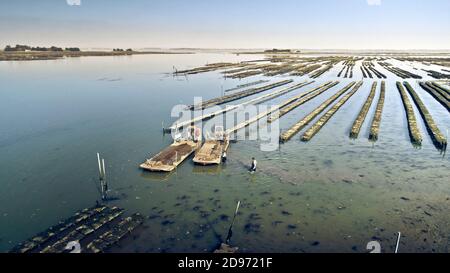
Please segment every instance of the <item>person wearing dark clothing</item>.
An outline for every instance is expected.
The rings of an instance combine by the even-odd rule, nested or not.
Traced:
[[[222,155],[222,162],[225,163],[227,159],[227,155],[225,151],[224,151]]]
[[[251,172],[255,172],[256,170],[257,161],[256,160],[253,156],[251,166],[249,170]]]

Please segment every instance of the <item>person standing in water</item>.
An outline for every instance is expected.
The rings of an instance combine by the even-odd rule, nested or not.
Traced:
[[[222,155],[222,162],[225,163],[227,159],[227,155],[225,151],[224,151]]]
[[[252,161],[251,166],[249,170],[251,172],[255,172],[256,170],[257,161],[256,160],[253,156],[252,158]]]

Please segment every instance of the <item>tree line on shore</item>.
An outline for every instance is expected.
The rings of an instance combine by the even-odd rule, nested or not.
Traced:
[[[33,47],[26,45],[20,45],[18,44],[14,47],[7,45],[4,49],[4,51],[14,52],[19,51],[45,51],[60,52],[64,51],[81,52],[80,48],[76,47],[67,47],[64,49],[60,47],[53,46],[49,47]]]
[[[114,48],[113,51],[116,52],[124,52],[125,50],[120,48]],[[131,52],[134,50],[130,48],[128,49],[126,49],[127,52]]]
[[[65,48],[53,46],[49,47],[42,47],[36,46],[38,47],[33,47],[26,45],[22,45],[18,44],[14,46],[8,45],[4,48],[5,53],[6,52],[17,52],[28,51],[59,52],[67,51],[74,52],[81,52],[80,48],[76,47],[67,47]],[[116,52],[133,52],[133,49],[129,48],[125,50],[120,48],[114,48],[113,51]]]

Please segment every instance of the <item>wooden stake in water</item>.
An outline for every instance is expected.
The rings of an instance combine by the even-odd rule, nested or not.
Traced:
[[[97,153],[98,164],[99,172],[99,179],[101,180],[103,179],[102,168],[101,166],[99,153]]]
[[[102,159],[103,173],[103,179],[107,178],[106,177],[105,167],[105,163],[104,159]]]
[[[238,201],[235,212],[233,217],[232,222],[229,228],[227,237],[225,242],[227,243],[225,244],[229,244],[229,242],[232,236],[232,230],[235,220],[236,217],[240,206],[240,201]]]
[[[103,180],[101,184],[102,188],[102,199],[105,200],[107,199],[107,192],[108,188],[106,180],[106,176],[105,163],[104,159],[102,159],[103,173]]]
[[[401,232],[398,232],[398,236],[396,245],[395,252],[396,254],[398,252],[399,242],[400,242]]]

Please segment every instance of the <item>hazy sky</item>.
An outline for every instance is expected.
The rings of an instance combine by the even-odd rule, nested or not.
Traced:
[[[272,48],[349,49],[450,49],[450,0],[270,0],[108,0],[1,0],[0,5],[0,46],[3,47],[7,44],[16,44],[94,47],[187,47],[240,48]]]

